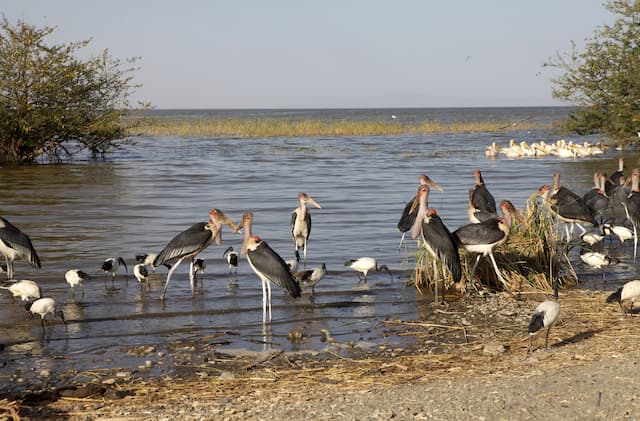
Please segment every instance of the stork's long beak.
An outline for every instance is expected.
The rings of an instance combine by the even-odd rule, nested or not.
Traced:
[[[232,222],[230,218],[225,215],[223,215],[220,220],[221,220],[221,222],[228,226],[233,232],[237,232],[241,226],[242,225],[238,226]]]
[[[427,177],[427,185],[429,185],[429,187],[433,188],[441,192],[443,192],[444,191],[442,187],[441,187],[436,183],[434,181]]]
[[[417,195],[416,196],[413,201],[411,207],[409,211],[409,213],[413,213],[415,210],[419,205],[419,201]]]
[[[307,203],[312,205],[316,207],[317,208],[321,208],[321,207],[315,200],[308,196]]]

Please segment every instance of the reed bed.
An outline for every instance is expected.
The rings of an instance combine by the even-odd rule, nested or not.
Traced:
[[[513,222],[507,242],[494,250],[494,256],[510,291],[551,290],[554,279],[559,278],[564,286],[577,284],[577,277],[562,245],[553,220],[543,205],[531,199],[527,202],[524,215],[520,211]],[[468,289],[479,290],[485,288],[500,290],[504,287],[498,279],[488,258],[482,258],[478,265],[473,279],[471,279],[471,271],[476,254],[472,255],[461,249],[460,254],[463,277],[459,290],[464,291]],[[416,265],[411,281],[419,291],[433,290],[436,282],[430,256],[429,258],[423,246],[416,253]],[[451,286],[452,282],[447,278],[444,286]]]
[[[467,133],[540,129],[540,125],[528,122],[514,123],[501,121],[489,122],[459,122],[450,124],[434,121],[418,123],[401,123],[393,121],[331,121],[315,119],[292,120],[271,118],[257,119],[218,119],[214,118],[200,119],[139,118],[130,120],[129,136],[159,136],[204,137],[212,138],[219,137],[248,138],[281,137],[310,137],[327,136],[331,137],[352,136],[397,135],[455,133]]]

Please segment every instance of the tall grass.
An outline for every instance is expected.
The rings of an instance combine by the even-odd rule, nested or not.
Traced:
[[[503,121],[487,122],[461,122],[448,124],[439,122],[401,123],[390,121],[332,121],[312,119],[294,120],[270,118],[258,119],[240,119],[236,118],[222,119],[215,118],[201,119],[193,119],[142,118],[129,121],[131,125],[129,129],[129,135],[156,136],[204,137],[230,137],[247,138],[272,137],[352,136],[379,135],[428,134],[448,133],[452,132],[461,133],[524,130],[540,128],[540,125],[526,122],[517,124]]]
[[[511,291],[521,291],[531,289],[551,290],[554,279],[561,278],[564,285],[577,283],[577,277],[563,247],[551,216],[541,204],[533,200],[529,200],[524,215],[517,220],[512,227],[507,241],[493,251],[498,266]],[[461,248],[460,253],[463,276],[464,289],[477,289],[487,288],[500,290],[504,287],[498,279],[488,258],[482,258],[476,269],[474,278],[470,279],[471,271],[476,255],[465,252]],[[416,266],[413,273],[412,280],[418,290],[433,289],[434,277],[432,266],[423,247],[416,253]]]

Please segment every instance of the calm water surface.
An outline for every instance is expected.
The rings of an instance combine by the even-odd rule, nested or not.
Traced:
[[[481,168],[487,185],[497,200],[508,199],[521,208],[526,198],[542,184],[551,183],[554,170],[561,170],[564,184],[580,194],[590,188],[594,170],[615,171],[618,157],[625,156],[628,169],[639,164],[637,152],[611,151],[601,158],[577,161],[556,159],[487,160],[483,148],[494,141],[505,145],[510,139],[554,142],[558,136],[547,132],[514,132],[506,133],[336,138],[217,139],[142,138],[114,153],[107,162],[85,162],[0,169],[1,214],[30,235],[43,263],[41,271],[16,262],[17,279],[37,279],[46,295],[54,297],[70,322],[68,336],[61,324],[47,330],[47,341],[43,341],[39,321],[26,319],[16,303],[11,304],[5,290],[0,296],[0,360],[0,378],[32,364],[54,370],[136,366],[140,362],[121,353],[129,346],[171,342],[180,339],[219,334],[230,343],[220,346],[220,350],[247,349],[321,350],[320,329],[328,329],[338,341],[381,341],[372,326],[384,318],[416,319],[430,312],[427,299],[403,284],[414,264],[397,250],[400,234],[395,226],[405,203],[415,194],[419,174],[426,173],[445,189],[445,193],[432,192],[430,202],[452,230],[466,222],[467,190],[473,185],[473,169]],[[161,268],[151,282],[152,291],[140,290],[135,279],[121,272],[116,281],[118,292],[105,291],[100,265],[106,257],[123,256],[132,272],[135,254],[159,252],[172,237],[196,222],[207,220],[209,209],[216,206],[237,222],[245,209],[254,212],[254,230],[286,259],[294,257],[289,221],[300,191],[308,192],[323,208],[312,209],[313,231],[310,239],[308,269],[325,262],[330,273],[316,288],[315,304],[306,296],[294,301],[276,286],[273,296],[273,323],[266,333],[262,325],[262,293],[259,279],[242,258],[236,287],[230,286],[222,253],[229,244],[239,251],[242,238],[223,227],[223,246],[212,246],[201,255],[208,261],[203,290],[192,299],[185,263],[175,272],[164,303],[158,300],[167,270]],[[394,282],[384,273],[371,275],[368,287],[357,286],[357,276],[342,265],[346,259],[364,256],[375,257],[393,270]],[[610,288],[639,274],[628,257],[630,249],[613,245],[622,262],[607,273]],[[73,300],[63,274],[75,267],[95,276]],[[554,119],[567,110],[547,109],[541,112],[506,109],[500,119]],[[290,343],[286,335],[293,329],[300,329],[309,337],[301,344]],[[592,279],[600,274],[575,263],[583,278]],[[391,114],[388,110],[369,111],[370,120]],[[394,109],[401,119],[409,117]],[[412,118],[421,118],[414,109]]]

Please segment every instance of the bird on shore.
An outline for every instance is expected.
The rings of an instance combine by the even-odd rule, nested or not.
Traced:
[[[324,262],[320,267],[308,270],[295,272],[294,277],[299,280],[300,286],[304,289],[311,287],[311,295],[314,296],[315,294],[315,286],[319,281],[323,279],[328,272]]]
[[[543,328],[546,328],[545,341],[545,349],[548,349],[548,342],[550,330],[557,320],[560,312],[560,306],[558,300],[558,281],[556,278],[553,283],[554,295],[554,299],[545,301],[539,304],[536,308],[528,326],[529,338],[529,344],[528,351],[532,352],[532,343],[534,334]]]
[[[150,289],[149,278],[149,273],[147,267],[144,263],[139,263],[134,266],[133,272],[135,277],[139,284],[141,289],[146,282],[148,289]]]
[[[82,288],[82,296],[83,298],[85,293],[84,288],[84,282],[91,279],[90,275],[83,271],[77,269],[68,270],[65,274],[65,278],[66,282],[70,285],[72,292],[72,297],[75,298],[75,286],[78,285]]]
[[[310,236],[312,224],[310,212],[307,207],[307,204],[314,205],[317,209],[322,207],[306,193],[302,192],[298,194],[299,206],[292,212],[290,224],[292,236],[294,240],[294,243],[296,256],[299,256],[299,249],[303,248],[303,262],[306,266],[307,244]]]
[[[0,286],[0,288],[8,290],[12,294],[11,301],[12,303],[15,299],[15,297],[20,297],[22,301],[27,301],[31,298],[40,299],[42,292],[40,287],[35,281],[29,280],[21,280],[13,282],[10,286]]]
[[[194,265],[195,257],[209,246],[215,242],[218,246],[222,244],[222,224],[229,226],[232,230],[236,230],[236,226],[221,210],[213,208],[209,213],[210,221],[196,223],[189,228],[175,236],[163,249],[154,260],[153,265],[157,267],[165,263],[173,264],[169,270],[163,291],[159,299],[164,300],[171,277],[176,268],[186,259],[190,260],[189,276],[192,295],[193,297],[195,284]]]
[[[438,260],[441,264],[443,277],[445,276],[445,267],[448,269],[452,276],[454,282],[458,283],[461,279],[461,269],[459,253],[456,241],[437,213],[436,209],[426,209],[427,205],[427,195],[426,186],[420,186],[417,195],[419,206],[418,212],[412,230],[412,238],[416,239],[420,237],[433,262],[434,281],[435,285],[434,291],[434,296],[435,302],[438,302]],[[444,292],[442,299],[444,303]]]
[[[476,169],[474,172],[475,184],[473,185],[470,200],[471,204],[474,208],[484,212],[495,214],[497,213],[496,204],[494,197],[487,189],[480,170]]]
[[[24,260],[34,267],[40,269],[41,265],[40,260],[31,240],[26,234],[16,227],[3,217],[0,217],[0,252],[4,255],[6,263],[8,279],[13,279],[14,275],[14,269],[13,264],[14,260],[19,259]]]
[[[231,276],[233,270],[235,274],[237,274],[238,264],[238,253],[234,251],[233,246],[229,246],[223,253],[223,257],[226,261],[228,265],[229,271],[229,276]]]
[[[417,195],[415,195],[406,203],[399,221],[398,220],[397,226],[402,235],[399,247],[401,247],[404,241],[405,235],[414,225],[418,210],[418,204]],[[428,197],[431,187],[443,193],[443,189],[426,175],[423,174],[419,176],[419,186],[427,186],[427,208],[428,206]]]
[[[506,241],[509,235],[513,217],[512,212],[513,205],[507,201],[502,201],[500,207],[503,213],[502,217],[487,220],[480,223],[470,223],[459,228],[452,233],[457,245],[472,253],[478,253],[472,269],[470,277],[472,278],[481,257],[489,256],[498,279],[503,285],[506,291],[511,292],[507,282],[500,272],[492,252],[493,248],[502,244]]]
[[[358,278],[358,285],[362,282],[366,284],[367,282],[367,274],[370,272],[386,271],[389,275],[393,282],[393,276],[391,272],[385,264],[378,266],[376,258],[366,257],[359,257],[361,258],[347,260],[343,265],[355,270]],[[364,279],[361,278],[360,273],[364,274],[363,275]]]
[[[44,337],[45,329],[45,317],[50,313],[54,318],[59,316],[65,326],[65,328],[68,332],[68,327],[62,310],[56,310],[56,301],[52,298],[46,297],[44,298],[40,298],[32,302],[25,305],[25,309],[29,312],[32,318],[36,314],[40,315],[41,319],[41,324]]]
[[[606,302],[609,303],[618,302],[623,313],[626,313],[622,303],[625,301],[630,301],[629,313],[633,312],[634,302],[640,295],[640,280],[633,280],[627,282],[621,287],[607,297]]]

